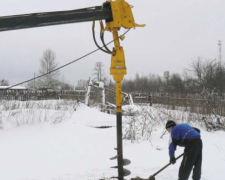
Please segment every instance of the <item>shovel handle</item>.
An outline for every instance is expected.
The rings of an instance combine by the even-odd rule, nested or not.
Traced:
[[[154,174],[151,176],[153,177],[160,173],[160,172],[166,168],[170,165],[172,164],[170,163],[169,163],[166,165]],[[184,153],[180,155],[175,159],[177,160],[184,155]]]

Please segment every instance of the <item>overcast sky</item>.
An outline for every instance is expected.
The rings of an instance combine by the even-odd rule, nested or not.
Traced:
[[[170,71],[170,73],[182,73],[184,68],[189,66],[198,56],[208,59],[218,59],[219,54],[218,45],[218,40],[223,40],[222,49],[222,60],[225,61],[225,0],[127,0],[127,2],[134,6],[133,13],[136,23],[141,24],[146,24],[146,27],[133,29],[127,34],[125,40],[121,43],[124,48],[125,52],[127,71],[125,78],[134,77],[136,73],[148,75],[147,74],[151,73],[163,76],[163,71]],[[9,80],[11,84],[19,83],[33,77],[34,73],[38,74],[39,64],[39,60],[42,56],[43,51],[49,48],[53,50],[56,54],[56,60],[60,66],[78,58],[96,49],[92,36],[92,22],[81,23],[46,27],[3,32],[0,32],[0,79],[4,78]],[[104,1],[98,0],[84,0],[80,1],[76,0],[0,0],[0,16],[40,12],[44,12],[76,9],[102,5]],[[94,64],[100,60],[105,66],[105,73],[110,77],[109,71],[111,58],[108,54],[98,51],[98,52],[61,70],[64,78],[74,85],[79,79],[88,79],[93,73]],[[112,35],[106,31],[105,40],[107,42],[112,40]],[[125,33],[124,28],[119,33]],[[108,47],[112,48],[112,44]]]

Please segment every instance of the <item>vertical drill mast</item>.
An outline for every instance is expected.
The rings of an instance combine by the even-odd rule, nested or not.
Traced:
[[[118,33],[121,27],[128,29],[136,27],[142,27],[145,25],[138,25],[135,23],[131,9],[132,6],[127,3],[123,0],[119,0],[115,1],[107,1],[111,3],[110,4],[112,10],[113,20],[112,22],[107,22],[107,21],[105,30],[112,32],[114,41],[114,47],[112,52],[111,63],[110,73],[113,77],[116,83],[116,101],[117,133],[117,156],[118,167],[117,165],[118,171],[118,179],[120,180],[124,180],[124,176],[130,175],[130,171],[127,170],[122,167],[130,163],[130,161],[126,159],[123,159],[123,154],[122,131],[122,101],[123,97],[122,90],[122,81],[124,76],[127,72],[126,71],[125,59],[123,47],[120,46],[120,39],[123,40],[124,38],[123,36],[119,36]]]

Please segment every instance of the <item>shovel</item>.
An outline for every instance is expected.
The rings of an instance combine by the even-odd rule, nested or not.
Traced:
[[[149,180],[155,180],[155,176],[160,173],[160,172],[166,168],[170,165],[172,164],[170,163],[169,163],[166,165],[158,171],[149,177]],[[175,159],[177,160],[184,155],[184,153],[180,155]]]
[[[130,179],[132,180],[155,180],[155,176],[158,174],[170,165],[172,164],[170,163],[169,163],[166,165],[158,171],[149,177],[149,179],[145,179],[138,177]],[[184,155],[184,153],[180,155],[175,159],[177,160]]]

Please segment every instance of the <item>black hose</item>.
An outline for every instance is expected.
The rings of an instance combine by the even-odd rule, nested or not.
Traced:
[[[102,42],[104,47],[105,47],[106,51],[108,51],[111,55],[112,53],[108,48],[105,43],[104,38],[104,31],[103,33],[101,28],[100,33],[100,38]]]
[[[92,29],[93,37],[95,43],[97,47],[101,50],[106,53],[111,54],[111,53],[101,48],[98,44],[95,37],[95,29],[94,31],[95,25],[95,21],[93,21]]]

